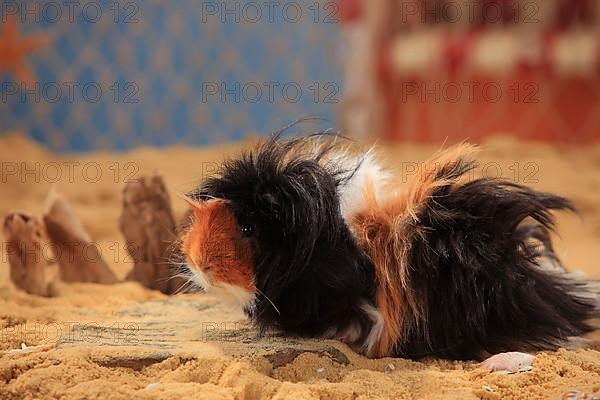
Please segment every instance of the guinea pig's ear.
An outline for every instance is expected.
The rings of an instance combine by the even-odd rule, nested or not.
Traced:
[[[179,197],[185,201],[195,210],[201,208],[201,203],[191,197],[187,194],[183,193],[177,193],[178,197]]]

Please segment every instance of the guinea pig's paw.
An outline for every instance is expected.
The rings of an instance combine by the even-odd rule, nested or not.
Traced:
[[[506,374],[529,371],[533,369],[533,363],[535,359],[535,356],[529,354],[517,352],[508,352],[504,353],[500,353],[490,357],[480,364],[483,367],[488,369],[493,372],[501,374]]]

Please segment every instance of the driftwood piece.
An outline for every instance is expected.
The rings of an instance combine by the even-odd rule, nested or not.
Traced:
[[[107,284],[114,284],[118,279],[102,258],[100,250],[83,227],[63,194],[53,189],[47,199],[47,211],[43,218],[47,233],[52,244],[55,257],[58,262],[60,278],[66,282],[85,282]]]
[[[175,265],[172,264],[177,240],[176,226],[171,207],[170,199],[162,177],[154,175],[147,177],[141,177],[135,181],[127,184],[123,192],[123,208],[119,223],[121,231],[125,238],[127,251],[134,261],[134,267],[128,275],[126,280],[134,280],[149,288],[158,290],[166,294],[173,294],[180,290],[185,281],[175,275]]]
[[[44,251],[48,248],[44,246],[43,227],[39,220],[32,216],[19,212],[11,212],[4,218],[3,229],[6,241],[8,259],[10,266],[10,277],[16,287],[34,295],[45,296],[49,296],[49,289],[47,277],[47,258]]]

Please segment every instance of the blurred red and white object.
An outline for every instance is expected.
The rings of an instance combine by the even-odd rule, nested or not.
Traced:
[[[358,89],[353,91],[353,104],[363,105],[363,110],[352,110],[352,115],[345,114],[344,119],[349,126],[356,115],[368,115],[377,124],[359,127],[384,138],[428,142],[469,140],[478,141],[489,135],[511,134],[521,138],[560,142],[586,143],[600,140],[600,0],[381,0],[377,2],[354,0],[354,8],[362,10],[351,22],[370,34],[370,51],[361,50],[362,56],[349,57],[347,78],[351,88],[364,87],[364,96]],[[369,73],[352,74],[369,65]],[[350,40],[351,49],[359,41]]]

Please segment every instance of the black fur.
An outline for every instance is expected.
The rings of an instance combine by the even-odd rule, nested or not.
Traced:
[[[241,225],[255,225],[256,274],[255,283],[259,293],[255,309],[247,311],[263,332],[265,328],[273,327],[302,336],[323,336],[331,327],[345,329],[351,323],[358,323],[366,330],[371,322],[360,308],[365,300],[372,303],[374,294],[374,276],[371,262],[356,244],[341,215],[337,188],[349,171],[324,168],[318,161],[332,148],[327,146],[314,155],[297,150],[305,145],[309,146],[316,138],[284,140],[278,134],[257,149],[225,163],[220,176],[207,179],[200,188],[198,196],[223,198],[230,201],[235,215]],[[267,298],[273,302],[277,309],[271,305]]]
[[[412,358],[432,356],[456,359],[474,359],[486,354],[525,348],[538,349],[550,349],[562,345],[568,337],[583,335],[593,329],[585,322],[597,312],[592,300],[576,295],[586,293],[582,283],[562,277],[559,269],[543,268],[538,264],[543,257],[549,262],[562,267],[550,244],[549,233],[555,224],[550,210],[574,210],[566,199],[550,194],[538,192],[523,186],[495,179],[478,179],[462,185],[447,185],[436,189],[419,214],[421,235],[413,242],[410,254],[410,284],[424,306],[425,314],[420,324],[414,318],[408,341],[398,344],[397,354]],[[439,178],[456,178],[473,168],[475,164],[467,163],[452,171],[441,171]]]

